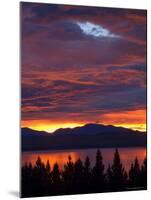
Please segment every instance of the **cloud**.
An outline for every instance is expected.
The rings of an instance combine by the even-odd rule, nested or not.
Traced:
[[[115,38],[119,38],[120,36],[110,32],[110,31],[104,28],[100,25],[94,24],[90,22],[76,22],[76,23],[86,35],[91,35],[95,37],[104,37]]]
[[[117,35],[124,37],[128,40],[145,46],[146,35],[146,31],[147,15],[145,10],[130,9],[110,8],[91,7],[85,6],[58,5],[56,4],[27,3],[23,2],[22,7],[23,19],[27,22],[31,22],[33,26],[36,24],[49,26],[50,24],[55,22],[60,21],[60,15],[63,22],[64,21],[78,21],[82,23],[88,22],[100,25],[104,28]]]
[[[66,117],[70,116],[70,119],[78,118],[78,117],[82,120],[91,118],[95,114],[96,119],[105,113],[123,111],[136,109],[140,108],[144,108],[146,100],[145,91],[139,84],[139,83],[130,79],[126,83],[123,78],[117,76],[114,81],[113,76],[107,77],[101,82],[96,78],[93,83],[81,82],[70,81],[64,80],[56,80],[52,82],[48,85],[44,86],[37,82],[35,86],[25,87],[23,89],[24,94],[22,97],[23,114],[24,118],[33,119],[45,118],[54,119],[58,119],[62,120]]]
[[[53,120],[68,121],[96,121],[104,118],[111,113],[118,113],[130,111],[134,111],[140,109],[145,110],[146,102],[146,12],[140,10],[103,8],[79,6],[71,6],[34,3],[22,3],[22,46],[21,50],[22,58],[22,120],[39,120],[43,119],[53,121]],[[137,116],[132,117],[137,118]]]

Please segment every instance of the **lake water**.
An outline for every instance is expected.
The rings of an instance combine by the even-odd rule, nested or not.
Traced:
[[[27,162],[31,162],[33,165],[37,159],[37,158],[39,155],[44,163],[46,163],[48,159],[52,168],[53,164],[57,162],[59,165],[60,169],[63,169],[64,164],[67,162],[69,154],[72,158],[73,163],[74,162],[79,158],[83,161],[85,160],[86,156],[89,156],[91,162],[91,166],[94,166],[95,162],[96,154],[97,149],[78,149],[74,150],[58,150],[44,151],[24,152],[22,154],[22,165],[23,165]],[[141,165],[146,155],[146,148],[142,148],[140,147],[138,148],[118,148],[120,155],[121,160],[126,170],[128,170],[133,160],[137,157]],[[103,158],[103,161],[106,168],[109,165],[107,164],[112,164],[113,159],[115,150],[115,148],[100,148]]]

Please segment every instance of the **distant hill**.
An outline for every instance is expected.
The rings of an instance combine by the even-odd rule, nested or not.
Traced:
[[[147,137],[146,133],[133,130],[121,127],[116,127],[111,125],[91,124],[87,124],[81,127],[59,129],[55,131],[51,134],[43,131],[38,131],[27,128],[22,128],[21,131],[21,139],[22,151],[37,150],[60,149],[67,149],[90,148],[113,147],[127,147],[146,146],[147,142]]]
[[[22,137],[30,137],[45,136],[49,136],[51,135],[47,132],[43,131],[38,131],[25,127],[27,128],[23,128],[21,129]]]

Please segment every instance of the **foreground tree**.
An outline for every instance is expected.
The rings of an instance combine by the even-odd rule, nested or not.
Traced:
[[[69,193],[72,192],[73,188],[73,182],[74,166],[74,162],[73,164],[72,159],[70,155],[68,156],[68,160],[67,162],[64,166],[64,171],[63,169],[62,176],[64,185],[64,189],[67,193],[68,190]]]
[[[121,162],[119,153],[117,149],[116,150],[114,156],[113,164],[108,166],[106,172],[104,169],[103,159],[100,151],[98,149],[96,156],[96,163],[92,169],[91,166],[89,157],[86,157],[84,164],[79,158],[74,164],[70,155],[68,158],[68,160],[64,167],[65,168],[61,171],[57,163],[55,163],[51,171],[51,168],[49,161],[45,164],[41,161],[40,157],[37,158],[35,165],[29,164],[26,163],[22,168],[22,177],[21,181],[22,193],[22,197],[27,197],[53,195],[71,194],[86,193],[96,192],[115,191],[122,191],[130,189],[147,189],[147,161],[146,157],[141,167],[137,158],[133,162],[129,171],[128,170],[129,177],[127,174]]]
[[[21,173],[22,178],[21,176],[21,192],[22,196],[28,196],[26,197],[30,196],[31,193],[32,195],[32,185],[31,185],[33,173],[33,168],[31,163],[27,164],[26,162],[25,164],[22,168]]]
[[[84,167],[82,162],[79,158],[75,163],[74,167],[73,182],[73,188],[75,192],[80,193],[83,191],[84,185]]]
[[[49,175],[46,170],[45,167],[44,163],[42,162],[40,157],[38,157],[34,167],[33,170],[32,183],[32,189],[35,194],[35,196],[40,196],[42,193],[44,196],[46,192],[47,194],[47,188],[49,184]]]
[[[84,163],[84,185],[85,189],[83,190],[88,191],[90,191],[90,187],[91,175],[92,175],[91,170],[90,160],[88,156],[87,156]]]
[[[125,188],[127,184],[127,174],[121,162],[120,157],[118,150],[119,149],[116,149],[114,155],[113,165],[108,167],[107,174],[108,183],[112,189],[113,190],[118,191],[116,190],[121,190]]]
[[[129,173],[129,179],[131,187],[140,187],[141,181],[141,172],[139,164],[137,157],[136,156],[134,163],[131,164],[131,167]]]
[[[102,155],[100,151],[101,150],[97,150],[96,158],[96,162],[94,167],[92,171],[92,189],[95,191],[99,191],[104,190],[105,184],[105,180],[104,167]]]
[[[141,168],[141,186],[145,188],[146,190],[147,188],[147,158],[145,158]]]
[[[59,166],[56,162],[53,167],[53,169],[51,173],[52,183],[52,194],[61,193],[62,191],[62,186],[61,188],[62,183],[60,169],[59,171]]]

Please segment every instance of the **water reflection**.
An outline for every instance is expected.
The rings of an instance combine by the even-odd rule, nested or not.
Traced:
[[[74,162],[79,158],[84,161],[87,155],[89,156],[92,166],[95,164],[95,160],[96,154],[97,149],[80,149],[76,150],[60,150],[48,151],[44,151],[26,152],[22,153],[22,165],[26,164],[24,163],[26,162],[30,162],[34,165],[36,160],[39,155],[44,163],[46,163],[48,159],[49,160],[52,167],[56,162],[58,163],[60,168],[63,169],[64,164],[67,162],[69,154],[72,158],[73,163]],[[118,149],[120,154],[121,160],[126,170],[128,170],[131,164],[131,162],[135,159],[136,155],[141,165],[146,155],[146,148],[120,148]],[[102,153],[104,161],[105,166],[106,168],[110,162],[110,164],[112,163],[114,154],[115,148],[102,148],[104,149],[100,149]]]

